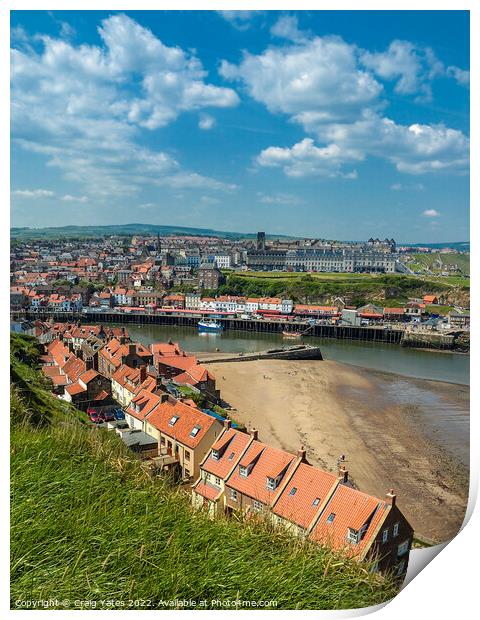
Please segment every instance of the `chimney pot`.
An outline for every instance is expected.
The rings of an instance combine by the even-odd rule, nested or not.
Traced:
[[[231,420],[227,419],[225,419],[223,423],[224,428],[226,429],[230,429],[231,427]]]
[[[348,481],[348,470],[343,466],[342,466],[339,468],[338,477],[340,481],[340,482],[347,483]]]
[[[301,447],[297,452],[298,457],[300,458],[302,462],[306,460],[306,451],[304,448],[304,446],[301,446]]]
[[[390,489],[386,496],[386,502],[392,506],[392,507],[395,506],[396,502],[396,496],[393,489]]]
[[[253,428],[250,431],[250,435],[252,436],[254,440],[258,440],[258,430]]]

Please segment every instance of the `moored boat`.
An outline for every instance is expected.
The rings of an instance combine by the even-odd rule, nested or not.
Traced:
[[[217,333],[223,330],[223,326],[219,323],[216,322],[212,320],[210,321],[205,321],[203,320],[198,322],[198,329],[199,331],[210,332],[217,332]]]
[[[297,331],[291,331],[283,330],[282,332],[282,336],[286,338],[293,338],[297,339],[302,337],[302,333]]]

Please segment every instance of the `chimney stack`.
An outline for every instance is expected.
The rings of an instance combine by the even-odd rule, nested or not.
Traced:
[[[305,462],[306,460],[306,449],[305,451],[303,444],[300,449],[297,451],[297,455],[301,462]]]
[[[258,440],[258,430],[253,428],[250,431],[250,435],[252,436],[254,440]]]
[[[134,343],[130,343],[128,346],[128,351],[129,355],[134,355],[136,352],[136,344]]]
[[[94,369],[93,368],[94,364],[93,363],[93,358],[90,357],[85,360],[85,364],[86,370]]]
[[[392,506],[392,507],[396,505],[396,496],[393,489],[390,489],[386,496],[386,503]]]
[[[140,382],[142,383],[146,380],[147,376],[147,369],[145,365],[141,365],[139,369],[140,373]]]
[[[227,419],[225,419],[223,423],[224,428],[227,430],[231,428],[231,420]]]
[[[338,478],[341,484],[342,483],[347,483],[348,481],[348,471],[343,464],[339,469],[338,474]]]

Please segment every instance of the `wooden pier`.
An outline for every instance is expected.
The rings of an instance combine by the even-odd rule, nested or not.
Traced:
[[[198,321],[204,317],[190,316],[174,313],[166,315],[152,313],[88,312],[71,312],[47,311],[35,312],[15,311],[10,314],[15,318],[23,318],[30,321],[39,319],[44,321],[52,319],[56,322],[81,322],[86,324],[97,323],[133,324],[188,327],[197,328]],[[306,321],[296,322],[288,324],[295,325],[295,329],[302,332],[307,331],[306,336],[317,338],[331,338],[341,340],[350,340],[396,344],[401,344],[404,334],[404,329],[387,328],[380,326],[373,326],[369,327],[334,325],[312,325]],[[285,321],[258,319],[245,319],[230,317],[226,318],[216,318],[225,331],[237,331],[259,333],[281,334],[285,327]]]

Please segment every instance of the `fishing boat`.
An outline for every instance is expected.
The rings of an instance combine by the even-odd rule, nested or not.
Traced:
[[[297,339],[302,337],[302,333],[297,331],[292,331],[284,330],[282,331],[282,335],[284,338],[288,338]]]
[[[223,330],[223,326],[219,323],[216,322],[212,320],[206,321],[207,320],[202,320],[198,322],[198,330],[204,332],[208,332],[217,333],[222,331]]]

